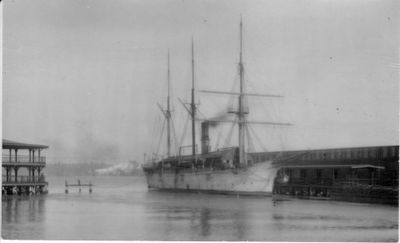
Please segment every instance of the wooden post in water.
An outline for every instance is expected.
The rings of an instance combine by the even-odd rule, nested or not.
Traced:
[[[69,182],[65,181],[65,194],[68,194],[68,183]]]

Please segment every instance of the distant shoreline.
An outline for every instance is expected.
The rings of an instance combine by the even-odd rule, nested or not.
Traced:
[[[102,176],[104,175],[96,173],[96,170],[103,169],[115,166],[115,164],[105,163],[48,163],[44,171],[45,176]],[[143,173],[139,165],[139,167],[129,172],[125,172],[117,174],[108,174],[104,176],[137,176],[138,175],[142,177]]]

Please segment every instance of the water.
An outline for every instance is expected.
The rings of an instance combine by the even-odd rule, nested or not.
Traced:
[[[398,241],[398,208],[391,206],[338,202],[303,200],[296,200],[273,202],[271,198],[257,198],[214,195],[158,192],[154,191],[148,192],[143,177],[94,177],[90,178],[80,178],[83,183],[90,181],[96,185],[92,194],[88,194],[88,189],[83,189],[80,194],[77,189],[72,189],[68,195],[64,194],[64,178],[49,178],[49,195],[2,200],[2,235],[3,239],[64,240],[224,240],[291,241]],[[69,183],[77,180],[75,178],[68,178]]]

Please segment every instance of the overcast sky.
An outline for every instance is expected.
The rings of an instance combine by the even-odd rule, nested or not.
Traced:
[[[165,104],[167,68],[167,49],[171,54],[171,76],[177,142],[181,141],[187,115],[176,98],[189,99],[190,89],[190,42],[192,35],[195,43],[196,88],[231,91],[238,87],[237,65],[239,54],[239,23],[241,14],[244,22],[244,52],[246,88],[249,92],[283,94],[283,99],[256,98],[249,100],[250,112],[249,120],[280,121],[294,123],[290,128],[254,126],[250,129],[256,138],[252,140],[256,150],[304,149],[398,144],[399,42],[399,1],[361,0],[357,1],[315,0],[272,1],[224,0],[215,1],[155,0],[148,1],[108,0],[7,0],[3,5],[3,137],[12,140],[49,145],[49,162],[67,161],[125,161],[129,159],[141,161],[144,153],[156,152],[163,118],[156,104]],[[214,95],[198,94],[199,109],[206,117],[213,117],[225,110],[234,101]],[[236,144],[236,134],[228,141],[229,124],[211,130],[212,147]],[[188,137],[182,140],[184,144],[190,144]]]

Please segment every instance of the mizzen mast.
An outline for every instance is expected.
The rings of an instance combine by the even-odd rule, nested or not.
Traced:
[[[171,153],[171,136],[170,131],[171,124],[171,119],[170,100],[170,54],[168,49],[167,66],[168,66],[167,75],[168,88],[167,101],[167,109],[165,113],[165,115],[167,123],[167,156],[170,157]]]
[[[239,92],[214,91],[206,90],[200,90],[200,92],[206,93],[219,94],[230,95],[234,95],[238,96],[238,111],[230,111],[227,113],[233,113],[237,116],[238,120],[216,119],[206,120],[208,121],[222,123],[226,122],[231,123],[238,123],[239,161],[240,165],[247,168],[247,156],[245,150],[245,138],[246,126],[249,124],[258,124],[278,126],[291,126],[292,124],[288,123],[274,122],[252,121],[248,121],[245,116],[250,112],[245,107],[245,98],[248,96],[262,97],[273,98],[282,98],[283,96],[279,95],[269,94],[247,93],[245,91],[244,69],[243,60],[243,23],[241,17],[240,24],[240,44],[239,61],[238,65],[239,69],[240,87]],[[192,69],[193,67],[193,59],[192,61]],[[192,50],[192,56],[193,54],[193,48]],[[192,118],[195,119],[194,115]]]
[[[192,79],[191,98],[191,109],[192,127],[192,155],[195,156],[196,152],[196,147],[195,149],[196,144],[195,133],[195,128],[196,110],[195,99],[194,80],[194,48],[193,39],[192,37],[191,48],[191,55]]]

